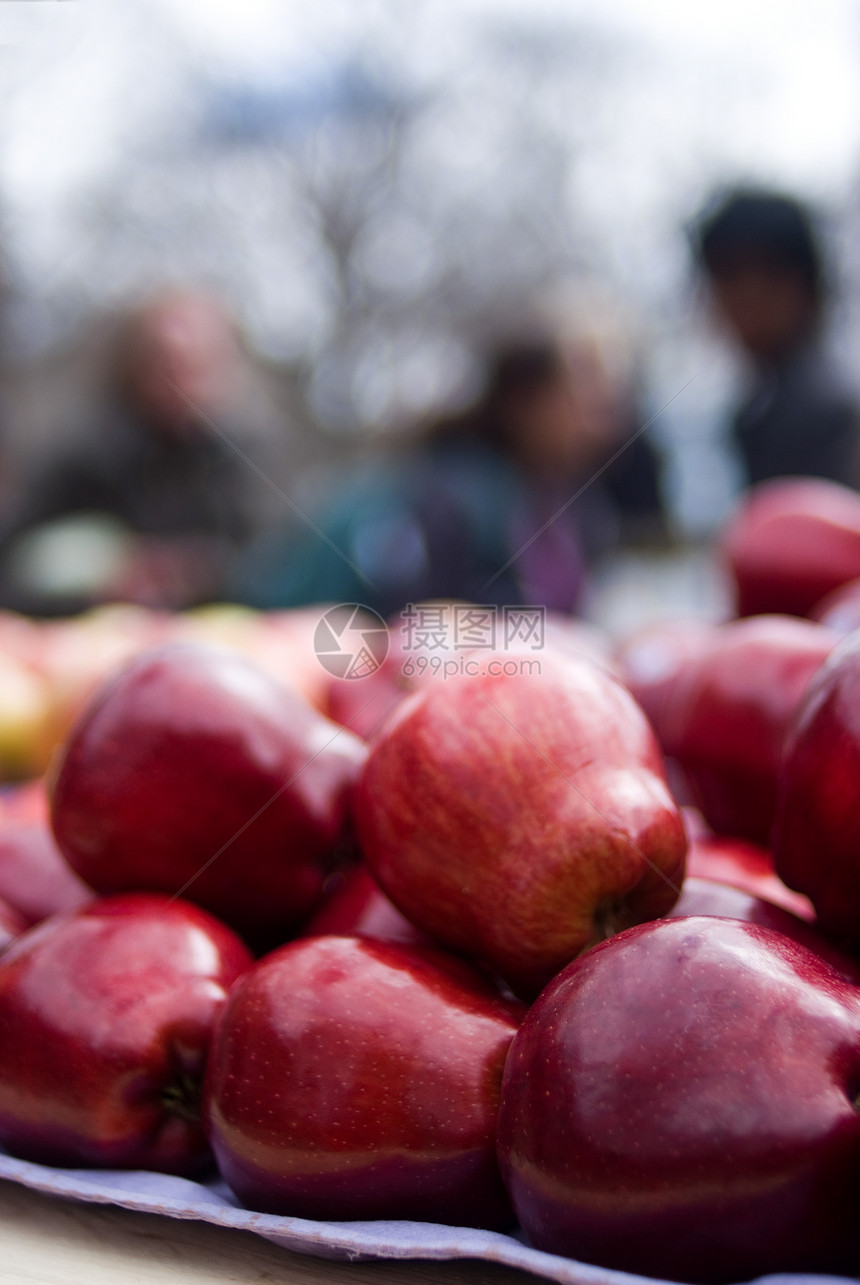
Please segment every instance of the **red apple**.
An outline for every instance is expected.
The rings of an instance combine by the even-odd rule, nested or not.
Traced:
[[[504,1226],[512,1220],[495,1162],[495,1130],[503,1062],[521,1014],[518,1006],[502,1000],[464,966],[394,944],[347,937],[320,937],[291,943],[262,960],[234,989],[214,1040],[206,1089],[207,1116],[212,1145],[223,1177],[244,1205],[264,1211],[308,1218],[333,1219],[401,1218],[489,1227]]]
[[[679,738],[674,724],[683,711],[686,675],[691,671],[690,662],[708,653],[719,635],[715,626],[701,621],[679,620],[650,625],[625,640],[616,653],[619,676],[645,711],[663,747],[673,745]]]
[[[860,958],[838,948],[804,919],[772,901],[734,886],[711,879],[688,876],[685,880],[680,898],[667,917],[674,918],[701,916],[728,918],[753,923],[780,932],[812,950],[838,971],[847,980],[860,985]]]
[[[716,832],[740,835],[760,843],[768,843],[776,802],[777,780],[786,730],[811,678],[839,639],[822,626],[789,617],[763,616],[728,623],[713,630],[709,646],[687,660],[679,672],[671,722],[663,723],[663,747],[681,763],[707,821]]]
[[[480,958],[522,995],[533,993],[581,950],[626,925],[665,913],[675,901],[683,874],[686,840],[681,817],[666,785],[661,755],[646,718],[627,691],[601,668],[586,659],[555,660],[547,653],[540,659],[540,673],[489,674],[437,682],[403,702],[373,743],[356,794],[356,816],[360,842],[370,869],[392,901],[417,926],[453,950]]]
[[[184,902],[142,894],[107,899],[51,918],[14,941],[0,959],[0,1143],[18,1155],[46,1164],[108,1166],[193,1173],[206,1161],[207,1149],[199,1118],[199,1097],[212,1026],[233,981],[252,963],[247,949],[229,929],[200,909]]]
[[[365,865],[359,864],[345,870],[336,872],[327,885],[321,902],[312,918],[304,927],[302,936],[339,935],[355,935],[414,946],[429,946],[435,943],[401,914],[383,892]]]
[[[815,911],[809,899],[787,887],[775,872],[773,855],[770,850],[745,840],[722,836],[710,836],[691,839],[688,850],[687,863],[687,875],[725,883],[767,900],[809,922],[815,920]]]
[[[723,533],[722,548],[736,582],[739,615],[780,612],[805,616],[826,594],[860,575],[860,497],[855,491],[833,482],[814,478],[773,479],[751,489]]]
[[[281,940],[310,911],[320,895],[333,851],[345,832],[348,796],[365,751],[361,743],[236,653],[204,645],[179,644],[144,653],[103,690],[80,719],[65,749],[53,793],[52,818],[57,841],[73,869],[100,893],[146,889],[186,895],[256,941]]]
[[[20,823],[0,821],[0,896],[12,906],[30,926],[61,910],[71,909],[91,901],[95,894],[73,871],[61,853],[46,822]]]
[[[857,1273],[860,1269],[857,1211],[860,1200],[860,1118],[856,1106],[860,1069],[860,992],[813,953],[778,933],[752,924],[713,918],[687,918],[641,925],[605,942],[565,969],[537,1000],[513,1041],[505,1069],[499,1125],[499,1155],[502,1171],[523,1229],[534,1247],[613,1268],[686,1282],[734,1282],[778,1272]]]
[[[777,873],[789,886],[810,897],[822,929],[838,939],[860,946],[860,808],[858,804],[858,782],[860,778],[860,631],[848,635],[811,682],[788,739],[780,782],[780,793],[774,836],[774,854]]]

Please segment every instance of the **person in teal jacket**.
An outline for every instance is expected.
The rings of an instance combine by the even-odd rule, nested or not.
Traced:
[[[261,607],[291,607],[316,602],[359,602],[389,616],[407,603],[445,597],[489,604],[530,604],[572,613],[581,601],[589,559],[637,527],[662,528],[658,457],[644,435],[639,435],[592,370],[552,339],[539,338],[510,345],[494,354],[485,395],[465,413],[436,424],[416,443],[389,449],[379,460],[368,459],[306,525],[300,520],[258,544],[241,566],[238,590],[243,599]]]

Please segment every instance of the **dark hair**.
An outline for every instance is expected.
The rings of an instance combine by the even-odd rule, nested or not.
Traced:
[[[805,281],[816,299],[821,299],[825,292],[823,258],[813,217],[810,211],[796,199],[774,192],[751,189],[737,189],[709,203],[693,230],[693,243],[698,257],[709,275],[716,279],[737,267],[752,262],[763,263],[793,272]]]
[[[466,437],[506,452],[512,448],[510,418],[508,413],[511,403],[523,398],[528,398],[553,384],[565,370],[564,356],[556,340],[539,336],[504,341],[485,355],[486,377],[483,390],[479,397],[465,410],[443,418],[433,424],[427,432],[428,439],[437,443],[459,441]]]
[[[552,383],[564,370],[564,361],[558,345],[553,340],[541,338],[506,344],[498,348],[491,354],[487,363],[487,383],[484,396],[487,402],[505,401],[509,398],[534,392]]]

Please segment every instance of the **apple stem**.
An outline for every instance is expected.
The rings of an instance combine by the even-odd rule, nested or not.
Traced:
[[[160,1094],[160,1100],[167,1110],[185,1120],[196,1124],[200,1120],[200,1085],[198,1079],[185,1072],[179,1072],[175,1080],[165,1087]]]

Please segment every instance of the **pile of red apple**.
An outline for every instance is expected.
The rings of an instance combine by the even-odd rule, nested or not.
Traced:
[[[197,623],[160,621],[115,659],[126,662],[85,702],[51,769],[48,795],[32,784],[0,797],[0,1145],[45,1165],[139,1168],[202,1176],[215,1164],[240,1203],[265,1212],[324,1220],[407,1219],[521,1230],[535,1248],[679,1282],[732,1282],[774,1272],[860,1273],[860,935],[860,627],[860,594],[845,581],[860,574],[860,498],[821,482],[765,486],[745,504],[723,541],[745,616],[721,625],[667,625],[645,631],[610,655],[583,626],[553,621],[537,668],[475,652],[474,673],[404,682],[398,648],[371,678],[328,682],[309,667],[308,614],[268,621],[225,609]]]

